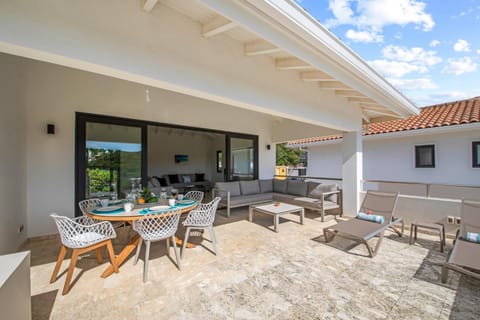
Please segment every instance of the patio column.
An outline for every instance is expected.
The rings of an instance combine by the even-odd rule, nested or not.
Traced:
[[[352,132],[343,132],[343,139],[342,149],[343,161],[342,165],[343,183],[343,206],[344,214],[348,216],[355,216],[360,206],[360,201],[361,181],[363,178],[363,164],[362,160],[363,156],[362,151],[362,131],[354,131]]]

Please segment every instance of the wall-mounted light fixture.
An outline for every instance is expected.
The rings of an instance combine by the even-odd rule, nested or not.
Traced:
[[[55,134],[55,125],[53,124],[47,124],[47,134]]]
[[[267,150],[270,150],[271,149],[271,145],[269,144],[267,144],[266,147]]]

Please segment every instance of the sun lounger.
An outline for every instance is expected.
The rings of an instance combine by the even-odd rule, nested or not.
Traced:
[[[323,229],[326,242],[331,242],[336,235],[353,240],[364,244],[367,248],[370,257],[374,257],[377,253],[383,239],[384,233],[388,228],[392,228],[399,236],[402,236],[404,229],[403,219],[399,218],[394,219],[393,214],[398,197],[398,193],[390,193],[371,191],[367,191],[361,207],[356,218],[347,221],[341,222],[335,225]],[[380,236],[374,249],[369,245],[368,241],[376,236]],[[393,225],[402,223],[402,230],[398,231]],[[366,218],[377,221],[364,220]]]
[[[480,236],[480,202],[478,201],[462,200],[461,223],[460,228],[453,246],[447,257],[447,259],[442,268],[442,282],[446,283],[449,269],[480,279],[480,243],[474,241]]]

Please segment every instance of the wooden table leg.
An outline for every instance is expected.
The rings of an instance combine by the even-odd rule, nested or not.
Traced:
[[[136,234],[132,239],[123,249],[120,253],[120,254],[116,256],[116,262],[118,267],[119,267],[123,264],[130,254],[131,253],[135,250],[139,242],[140,238],[138,234]],[[110,263],[109,266],[101,275],[102,278],[106,278],[112,274],[114,272],[113,267]]]
[[[176,243],[178,246],[182,246],[183,244],[183,240],[179,238],[176,235],[175,240],[176,238]],[[195,248],[196,246],[196,245],[190,242],[187,242],[186,247],[187,248]]]

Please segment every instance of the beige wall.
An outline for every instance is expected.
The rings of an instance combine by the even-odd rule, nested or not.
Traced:
[[[196,127],[214,129],[258,135],[260,147],[271,143],[271,117],[237,108],[159,89],[149,88],[150,102],[146,99],[145,86],[50,64],[28,60],[24,62],[25,78],[19,87],[26,106],[27,130],[26,164],[27,170],[27,211],[29,230],[28,237],[54,233],[56,230],[53,222],[48,215],[52,212],[69,216],[74,215],[75,157],[75,111],[108,115]],[[259,156],[260,164],[260,177],[271,177],[274,172],[275,154],[260,148]],[[56,135],[47,135],[44,130],[46,123],[56,124]],[[25,194],[24,190],[14,190],[14,195]],[[16,160],[12,167],[19,166]],[[10,194],[9,201],[14,196]]]
[[[26,238],[27,229],[26,201],[27,197],[26,190],[26,133],[25,109],[20,99],[21,93],[18,89],[21,71],[21,66],[19,60],[8,55],[0,54],[0,110],[1,114],[0,121],[0,232],[0,255],[15,251]],[[26,228],[19,234],[18,229],[22,224]]]

